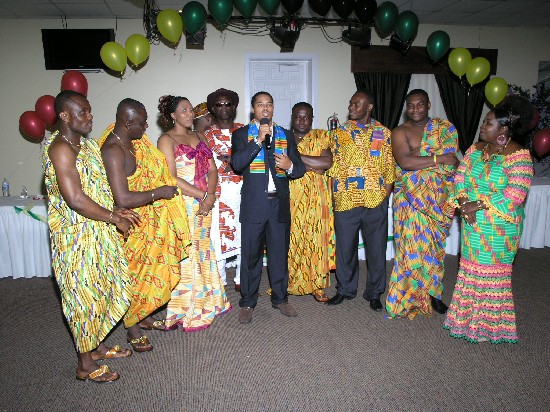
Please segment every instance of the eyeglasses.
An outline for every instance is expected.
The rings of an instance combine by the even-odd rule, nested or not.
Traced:
[[[231,102],[218,102],[220,103],[216,103],[215,106],[219,108],[222,107],[229,107],[233,106],[233,103]]]

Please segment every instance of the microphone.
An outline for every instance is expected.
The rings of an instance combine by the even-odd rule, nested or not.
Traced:
[[[271,135],[266,133],[264,143],[266,149],[269,150],[270,150],[271,146]],[[269,125],[269,119],[267,118],[262,118],[260,121],[260,125]]]

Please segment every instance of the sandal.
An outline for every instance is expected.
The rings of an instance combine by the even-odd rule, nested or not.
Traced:
[[[139,352],[145,352],[153,350],[153,346],[148,339],[146,335],[141,336],[141,337],[133,339],[127,339],[128,343],[130,343],[134,351]]]
[[[314,298],[317,302],[325,302],[329,301],[329,298],[322,289],[317,289],[319,290],[315,290],[312,294]]]
[[[155,320],[154,322],[148,325],[144,326],[139,325],[140,329],[145,330],[159,330],[166,331],[166,329],[165,324],[163,320]]]
[[[102,360],[116,358],[126,358],[131,356],[132,355],[132,351],[128,349],[124,349],[119,345],[115,345],[115,346],[109,349],[105,354],[98,358],[93,360],[99,361],[97,360]]]
[[[86,375],[82,376],[76,375],[76,378],[83,381],[90,380],[97,383],[106,383],[115,381],[119,378],[119,374],[115,372],[110,372],[108,365],[103,365],[94,371]],[[110,377],[106,377],[106,375],[111,375]],[[102,379],[103,376],[106,379]]]

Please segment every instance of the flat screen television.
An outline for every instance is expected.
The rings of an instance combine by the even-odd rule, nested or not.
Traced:
[[[45,66],[46,70],[85,69],[106,69],[100,57],[100,48],[107,42],[115,40],[114,29],[42,29],[42,39],[44,51]]]

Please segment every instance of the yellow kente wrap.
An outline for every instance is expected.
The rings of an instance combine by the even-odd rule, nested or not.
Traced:
[[[130,327],[144,319],[169,301],[172,291],[179,281],[181,275],[180,262],[187,257],[187,248],[190,244],[190,233],[185,206],[182,197],[178,195],[171,199],[156,199],[151,203],[132,209],[141,216],[141,225],[134,228],[123,245],[129,266],[128,270],[132,287],[132,298],[130,307],[124,318],[125,327]],[[132,141],[137,165],[135,173],[128,178],[128,187],[130,191],[138,192],[149,191],[164,185],[176,186],[176,180],[170,173],[164,155],[144,136],[140,139]],[[99,141],[100,147],[114,128],[114,123],[105,130]]]

